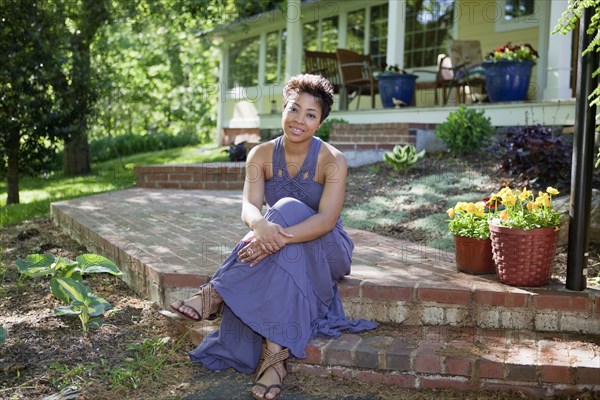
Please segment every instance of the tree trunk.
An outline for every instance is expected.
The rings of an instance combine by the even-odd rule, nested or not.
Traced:
[[[87,135],[79,135],[72,137],[69,141],[65,141],[64,149],[63,168],[64,175],[69,177],[72,176],[86,175],[91,173],[89,149]]]
[[[65,139],[63,169],[65,176],[72,176],[83,175],[91,173],[91,169],[87,130],[87,120],[97,95],[96,90],[93,86],[90,47],[98,30],[109,19],[107,0],[83,0],[78,34],[71,37],[71,48],[73,52],[73,64],[71,74],[72,88],[73,126],[69,139]]]
[[[17,204],[20,202],[19,195],[19,150],[20,144],[19,135],[11,135],[10,139],[7,142],[7,153],[8,157],[7,174],[7,204]]]

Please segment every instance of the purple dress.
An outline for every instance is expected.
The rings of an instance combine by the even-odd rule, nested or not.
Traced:
[[[309,242],[287,245],[279,251],[270,255],[253,267],[237,259],[237,253],[246,244],[240,241],[212,278],[211,283],[224,300],[225,304],[220,328],[207,336],[197,348],[189,353],[192,361],[215,371],[231,367],[241,372],[252,373],[256,368],[261,354],[262,336],[288,349],[295,358],[306,358],[305,349],[309,340],[314,336],[337,337],[343,331],[355,333],[377,327],[377,323],[364,320],[350,320],[345,317],[336,282],[350,272],[353,243],[343,228],[340,217],[333,230],[320,238]],[[321,140],[313,137],[308,154],[295,177],[291,179],[287,171],[294,166],[286,166],[282,136],[275,140],[273,155],[273,178],[265,183],[265,198],[269,208],[264,218],[285,227],[295,225],[316,213],[323,190],[323,185],[314,181]]]

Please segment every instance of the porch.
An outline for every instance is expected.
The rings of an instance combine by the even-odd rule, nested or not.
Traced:
[[[600,334],[600,292],[592,287],[578,293],[567,291],[561,283],[554,281],[548,286],[535,289],[510,287],[498,283],[494,276],[474,276],[456,272],[452,254],[354,229],[348,229],[356,244],[352,274],[340,282],[339,288],[347,314],[353,318],[367,317],[385,324],[369,334],[345,334],[335,339],[317,338],[310,342],[305,360],[294,360],[292,369],[301,373],[339,376],[360,381],[381,383],[411,388],[449,388],[467,390],[487,390],[520,391],[531,396],[578,393],[584,390],[600,391],[600,371],[598,338]],[[198,285],[207,281],[246,230],[239,220],[242,194],[238,191],[208,190],[172,190],[136,188],[52,204],[52,216],[56,224],[86,245],[90,251],[105,255],[115,261],[123,271],[125,281],[140,294],[162,307],[174,300],[189,296]],[[184,331],[190,330],[195,343],[215,325],[188,324],[173,320]],[[240,175],[225,174],[231,179]]]

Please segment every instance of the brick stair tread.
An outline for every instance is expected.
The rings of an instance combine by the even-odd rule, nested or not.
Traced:
[[[308,343],[306,359],[291,359],[292,369],[302,373],[338,376],[372,382],[387,383],[411,388],[438,387],[473,390],[483,389],[524,390],[535,396],[544,396],[558,391],[547,387],[557,386],[561,391],[580,390],[600,390],[600,337],[593,335],[520,331],[442,326],[413,326],[398,324],[382,324],[376,330],[355,334],[343,334],[337,338],[315,338]],[[194,345],[218,326],[218,321],[195,323],[173,317],[171,321],[181,333],[189,333]]]

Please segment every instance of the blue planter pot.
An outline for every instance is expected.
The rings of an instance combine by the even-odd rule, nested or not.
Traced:
[[[385,73],[377,75],[380,95],[382,103],[384,108],[391,108],[395,107],[394,100],[403,102],[406,105],[410,105],[414,94],[417,75],[409,74],[390,74]]]
[[[532,69],[535,64],[533,61],[503,61],[494,62],[486,61],[481,65],[485,69],[486,84],[486,88],[490,102],[497,102],[520,101],[525,99],[528,91]]]

